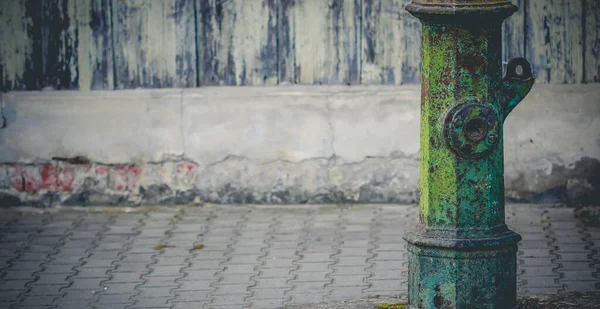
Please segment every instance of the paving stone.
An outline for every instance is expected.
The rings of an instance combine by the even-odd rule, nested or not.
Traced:
[[[403,279],[381,280],[373,280],[369,281],[370,287],[369,285],[369,290],[376,291],[400,291],[407,281],[407,278],[401,278]]]
[[[219,282],[219,284],[243,284],[252,285],[252,275],[223,275],[225,276],[221,276],[221,278]]]
[[[26,279],[10,280],[0,279],[0,290],[27,290],[26,285],[32,281],[33,280]]]
[[[129,295],[135,293],[136,286],[137,287],[143,285],[143,281],[133,282],[115,283],[108,281],[109,282],[104,282],[102,285],[104,288],[102,292],[104,294],[127,294]]]
[[[176,297],[176,298],[170,302],[183,302],[181,301],[187,302],[210,301],[210,296],[209,298],[210,291],[177,291],[176,293],[175,291]]]
[[[181,276],[156,277],[151,277],[143,276],[142,278],[144,281],[143,286],[146,287],[177,287],[178,285],[179,284],[175,281],[181,277]]]
[[[90,305],[91,301],[84,300],[78,301],[69,301],[61,299],[58,299],[53,307],[59,309],[65,309],[86,308],[90,308],[89,303]]]
[[[170,293],[171,289],[172,288],[166,287],[153,287],[139,286],[136,290],[140,292],[139,293],[137,297],[142,298],[164,297],[169,297],[173,295]]]
[[[183,266],[184,265],[168,266],[158,266],[152,265],[148,267],[152,270],[151,271],[147,276],[148,277],[161,276],[171,276],[179,274]]]
[[[202,281],[196,280],[198,281],[188,281],[180,282],[179,289],[178,287],[175,291],[177,292],[182,291],[209,291],[213,290],[213,285],[217,282],[215,281]]]
[[[110,282],[113,283],[117,283],[121,282],[125,283],[130,282],[138,282],[142,281],[142,276],[146,275],[149,272],[111,272],[110,275]]]
[[[326,281],[320,282],[298,282],[293,284],[293,291],[300,293],[317,292],[323,292],[327,284],[331,284],[330,280]]]
[[[63,289],[69,286],[69,282],[62,282],[62,284],[53,285],[41,284],[43,285],[37,284],[32,284],[28,285],[29,290],[27,295],[59,295],[61,294]]]
[[[109,294],[99,293],[96,300],[95,305],[100,304],[133,304],[133,301],[131,299],[134,294],[126,293],[128,294]]]
[[[212,302],[210,303],[209,308],[213,306],[224,305],[239,305],[239,306],[235,308],[242,308],[242,306],[247,304],[244,299],[248,296],[242,295],[214,295],[212,298]]]
[[[245,294],[250,294],[249,290],[249,286],[250,287],[248,283],[238,284],[225,284],[217,283],[219,284],[215,284],[215,289],[213,293],[213,295],[224,295]]]
[[[106,279],[99,279],[101,278],[93,279],[84,279],[72,278],[71,281],[72,282],[70,286],[64,290],[62,291],[73,290],[91,290],[98,291],[102,290],[101,285],[101,283]]]
[[[67,280],[67,276],[69,275],[63,274],[46,274],[40,273],[34,283],[37,285],[47,285],[64,284]]]
[[[260,267],[259,265],[259,269],[276,268],[284,268],[293,267],[294,264],[296,260],[294,259],[262,259]]]
[[[251,300],[250,302],[252,306],[251,308],[273,309],[277,308],[281,308],[286,300],[287,299],[266,299],[262,300]]]
[[[556,270],[557,266],[551,266],[549,267],[518,267],[518,268],[520,272],[519,276],[522,277],[529,277],[550,276],[557,276],[559,275],[557,271]]]
[[[147,308],[170,308],[170,305],[167,304],[167,301],[171,298],[167,297],[154,297],[150,298],[136,298],[134,304],[130,307],[127,308],[138,308],[142,309]]]
[[[4,275],[1,280],[26,280],[33,281],[35,278],[34,274],[34,270],[28,270],[22,271],[16,270],[18,271],[8,270],[3,270]]]
[[[104,278],[108,279],[109,276],[108,273],[113,268],[78,268],[77,273],[74,277],[81,278]]]
[[[248,299],[252,300],[263,299],[281,299],[286,298],[286,291],[291,290],[291,287],[285,287],[283,288],[281,287],[265,289],[261,289],[254,287],[250,289],[252,296]]]
[[[328,280],[327,276],[330,274],[323,272],[298,272],[300,273],[296,273],[295,278],[289,283],[294,284],[297,282],[321,282],[328,281]]]
[[[293,295],[291,299],[291,303],[298,304],[310,304],[319,303],[323,301],[325,296],[325,294],[313,293],[301,293],[295,294],[294,291],[290,291],[287,295]]]
[[[0,290],[0,300],[3,302],[10,302],[17,301],[18,297],[25,291],[15,290]],[[1,301],[0,304],[2,304]]]
[[[328,272],[331,266],[334,262],[333,261],[329,262],[311,263],[304,263],[300,261],[300,262],[297,263],[298,267],[299,268],[295,271],[298,273],[303,272]]]
[[[598,281],[587,281],[573,280],[575,281],[569,280],[564,280],[561,282],[565,285],[567,293],[568,292],[580,292],[595,291],[599,289],[600,289],[600,282]]]
[[[112,267],[115,262],[115,260],[111,259],[98,259],[90,258],[85,260],[83,264],[80,268],[105,268]]]
[[[19,304],[20,307],[25,307],[44,306],[51,306],[54,304],[54,300],[60,297],[62,295],[44,295],[42,296],[30,297],[26,298],[20,303]]]
[[[338,300],[347,300],[351,299],[362,298],[363,291],[366,287],[340,287],[342,288],[337,288],[333,289],[331,293],[328,298],[328,299],[333,301]]]
[[[364,276],[358,276],[354,275],[348,276],[336,276],[332,275],[331,278],[333,279],[333,283],[330,285],[333,287],[343,287],[364,286],[368,286],[368,283],[366,281],[366,277]]]
[[[213,280],[217,279],[216,274],[219,272],[216,270],[185,270],[183,274],[184,275],[181,279],[181,281],[185,281],[206,280]],[[250,275],[237,275],[242,277],[239,278],[250,278]],[[234,276],[236,275],[231,274],[228,276]]]
[[[289,284],[288,283],[289,279],[287,278],[263,278],[257,277],[253,279],[256,283],[257,284],[253,287],[257,289],[262,289],[266,288],[271,289],[271,288],[284,287]]]

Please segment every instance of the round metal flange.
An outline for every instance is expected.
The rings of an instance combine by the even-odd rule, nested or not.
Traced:
[[[452,107],[446,115],[444,119],[443,128],[444,139],[451,150],[460,156],[467,158],[480,158],[487,155],[496,148],[501,138],[501,124],[499,115],[492,107],[478,103],[476,99],[470,98]]]

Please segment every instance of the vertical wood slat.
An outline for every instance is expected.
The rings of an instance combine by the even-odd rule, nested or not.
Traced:
[[[170,87],[194,87],[196,83],[196,52],[194,16],[194,0],[157,1],[151,0],[112,0],[114,46],[116,74],[116,87],[120,89],[143,87],[151,88]]]
[[[44,87],[51,87],[55,89],[77,89],[84,90],[113,89],[113,76],[110,4],[110,0],[88,0],[84,1],[72,0],[43,0],[43,10],[42,43]]]
[[[200,84],[204,86],[213,85],[273,85],[278,83],[277,42],[277,7],[279,0],[198,0],[198,44]]]
[[[578,83],[582,81],[583,75],[583,58],[582,10],[582,2],[570,0],[528,0],[527,5],[527,33],[526,42],[527,56],[532,63],[532,67],[538,83]]]
[[[592,83],[596,83],[600,82],[600,2],[597,0],[584,0],[585,28],[585,43],[585,47],[584,51],[585,57],[584,61],[585,65],[585,71],[584,82]]]
[[[42,27],[42,7],[41,3],[37,1],[19,0],[2,0],[0,3],[0,91],[17,90],[32,90],[39,89],[42,83],[42,66],[43,66],[41,49],[42,35],[41,31]]]
[[[516,5],[519,10],[510,17],[504,21],[503,28],[503,61],[506,62],[514,58],[526,56],[525,51],[525,16],[527,7],[525,5],[526,0],[513,0],[512,3]]]
[[[361,0],[296,0],[290,5],[281,7],[279,23],[286,26],[279,28],[279,42],[286,44],[282,49],[289,53],[280,53],[280,66],[280,80],[285,81],[293,81],[300,84],[360,84],[360,42]],[[288,18],[284,22],[281,17]]]
[[[410,15],[405,8],[412,0],[363,0],[362,19],[362,40],[361,79],[363,84],[391,84],[418,83],[420,78],[421,62],[421,25],[418,19]]]

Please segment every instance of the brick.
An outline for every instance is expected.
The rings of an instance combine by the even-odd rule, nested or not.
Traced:
[[[22,169],[22,175],[24,182],[24,189],[26,192],[33,193],[37,192],[42,189],[42,179],[40,173],[40,167],[32,165],[25,165]]]

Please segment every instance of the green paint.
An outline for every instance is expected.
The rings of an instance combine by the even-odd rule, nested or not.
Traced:
[[[501,27],[503,20],[517,10],[508,0],[416,0],[406,9],[422,21],[422,66],[420,220],[418,229],[405,238],[409,243],[409,308],[513,308],[516,304],[516,245],[521,237],[507,228],[505,224],[503,169],[503,121],[510,112],[525,96],[534,84],[529,64],[521,58],[510,61],[503,79],[501,59]]]

